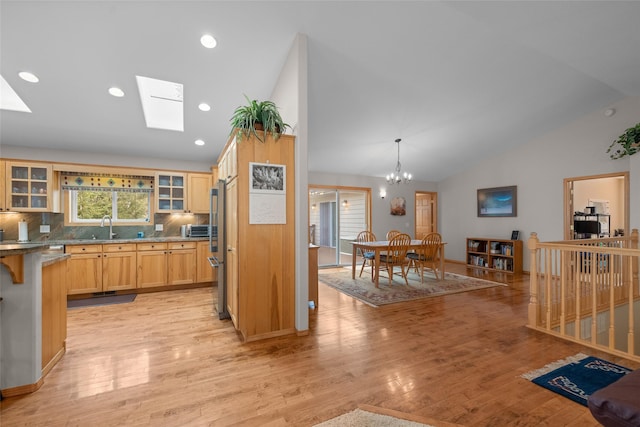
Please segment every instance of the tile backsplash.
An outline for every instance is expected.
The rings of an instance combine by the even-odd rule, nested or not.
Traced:
[[[64,226],[64,214],[60,213],[0,213],[0,229],[4,230],[4,241],[14,241],[18,239],[18,223],[24,219],[28,225],[28,241],[39,242],[51,240],[92,239],[108,239],[109,230],[108,226],[103,227],[97,226]],[[115,238],[136,238],[139,232],[143,232],[145,237],[175,237],[180,236],[180,229],[182,225],[191,224],[208,224],[210,217],[206,214],[162,214],[154,214],[154,224],[126,226],[113,225],[113,230],[116,234]],[[50,229],[49,233],[40,233],[40,225],[49,225]],[[163,231],[155,231],[155,224],[163,224]]]

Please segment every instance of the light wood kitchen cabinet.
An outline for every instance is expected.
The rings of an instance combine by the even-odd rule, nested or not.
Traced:
[[[187,207],[186,203],[187,189],[187,185],[186,174],[180,173],[169,173],[161,172],[155,174],[155,188],[156,210],[159,213],[175,213],[186,212]]]
[[[66,347],[67,325],[67,264],[68,260],[62,260],[50,265],[43,266],[42,271],[42,376],[46,375],[56,363],[64,354]]]
[[[227,249],[226,268],[228,310],[236,327],[245,341],[250,341],[295,333],[295,178],[295,137],[283,134],[277,141],[268,135],[262,143],[254,137],[243,138],[242,143],[237,144],[232,134],[219,161],[219,168],[224,169],[227,182],[226,193],[226,227]],[[277,214],[250,193],[251,163],[258,163],[286,169],[285,191],[275,203],[282,203]],[[261,221],[270,215],[280,216],[276,221]],[[267,210],[262,217],[256,213],[259,208]],[[259,216],[249,218],[251,213]]]
[[[197,258],[196,265],[196,282],[199,283],[217,281],[215,276],[216,272],[209,262],[208,258],[212,256],[217,256],[217,253],[213,254],[210,252],[209,241],[200,241],[196,243],[196,254]]]
[[[212,186],[212,174],[196,173],[189,173],[187,185],[188,192],[187,203],[187,211],[190,213],[195,213],[208,214],[210,206],[209,197],[209,192]]]
[[[236,214],[238,207],[238,193],[237,180],[232,180],[226,184],[226,210],[225,214],[226,222],[226,238],[227,248],[220,248],[227,251],[225,268],[226,278],[226,289],[227,309],[236,328],[239,328],[238,319],[238,257],[237,247],[238,245],[238,222]]]
[[[8,207],[6,197],[6,163],[4,160],[0,160],[0,212],[8,210]]]
[[[174,243],[169,243],[167,258],[168,269],[167,284],[171,285],[190,284],[196,282],[196,269],[193,267],[196,266],[196,242],[178,242]]]
[[[136,259],[135,244],[97,244],[95,245],[66,245],[65,252],[72,255],[67,264],[68,278],[68,295],[121,290],[136,288]]]
[[[228,143],[219,160],[218,165],[218,179],[224,180],[228,182],[233,179],[237,176],[237,143],[234,136]]]
[[[135,244],[103,244],[102,249],[103,254],[102,261],[103,262],[102,269],[102,291],[111,291],[133,289],[137,288],[136,271],[137,261]]]
[[[5,195],[6,203],[5,210],[9,210],[21,212],[59,212],[60,210],[58,183],[51,164],[26,162],[6,161],[5,168]]]
[[[65,252],[72,255],[67,261],[67,273],[68,281],[67,292],[69,295],[102,292],[102,245],[65,245]]]
[[[137,287],[142,288],[165,286],[167,283],[167,264],[166,260],[167,248],[167,243],[145,243],[141,244],[137,244]]]
[[[137,280],[138,287],[145,288],[172,285],[190,284],[196,282],[196,242],[187,242],[155,243],[145,243],[137,245],[137,265],[138,269]]]

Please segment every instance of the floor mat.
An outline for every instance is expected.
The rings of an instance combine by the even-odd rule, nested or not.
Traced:
[[[100,306],[116,304],[129,303],[134,301],[136,297],[136,294],[127,294],[121,295],[98,296],[90,298],[71,300],[67,300],[67,308],[69,309],[86,307],[93,306]]]

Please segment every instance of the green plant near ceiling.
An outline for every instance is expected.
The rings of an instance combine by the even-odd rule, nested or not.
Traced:
[[[612,143],[607,150],[607,153],[610,153],[610,158],[614,159],[618,159],[628,155],[629,156],[634,154],[640,150],[640,122],[633,127],[629,128]]]
[[[248,105],[240,106],[235,110],[230,120],[232,127],[232,134],[235,128],[239,129],[237,134],[238,142],[244,138],[253,135],[262,143],[267,134],[271,134],[274,139],[278,139],[290,126],[283,122],[276,105],[271,101],[263,101],[251,100],[245,95]]]

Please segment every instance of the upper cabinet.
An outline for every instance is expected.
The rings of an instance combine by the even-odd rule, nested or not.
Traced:
[[[199,214],[208,214],[210,206],[209,195],[209,191],[212,185],[212,175],[204,173],[188,173],[188,185],[187,212]]]
[[[187,207],[186,202],[187,191],[186,184],[186,175],[181,173],[165,173],[161,172],[156,174],[156,184],[155,188],[156,204],[157,213],[169,213],[186,212]]]
[[[237,176],[237,144],[235,136],[227,145],[226,149],[221,155],[218,160],[218,179],[227,181],[227,182],[231,180]]]
[[[8,207],[6,197],[6,163],[4,160],[0,160],[0,212],[8,210]]]
[[[53,173],[51,164],[7,161],[5,165],[5,210],[25,212],[59,212],[59,189],[57,184],[57,180]]]

